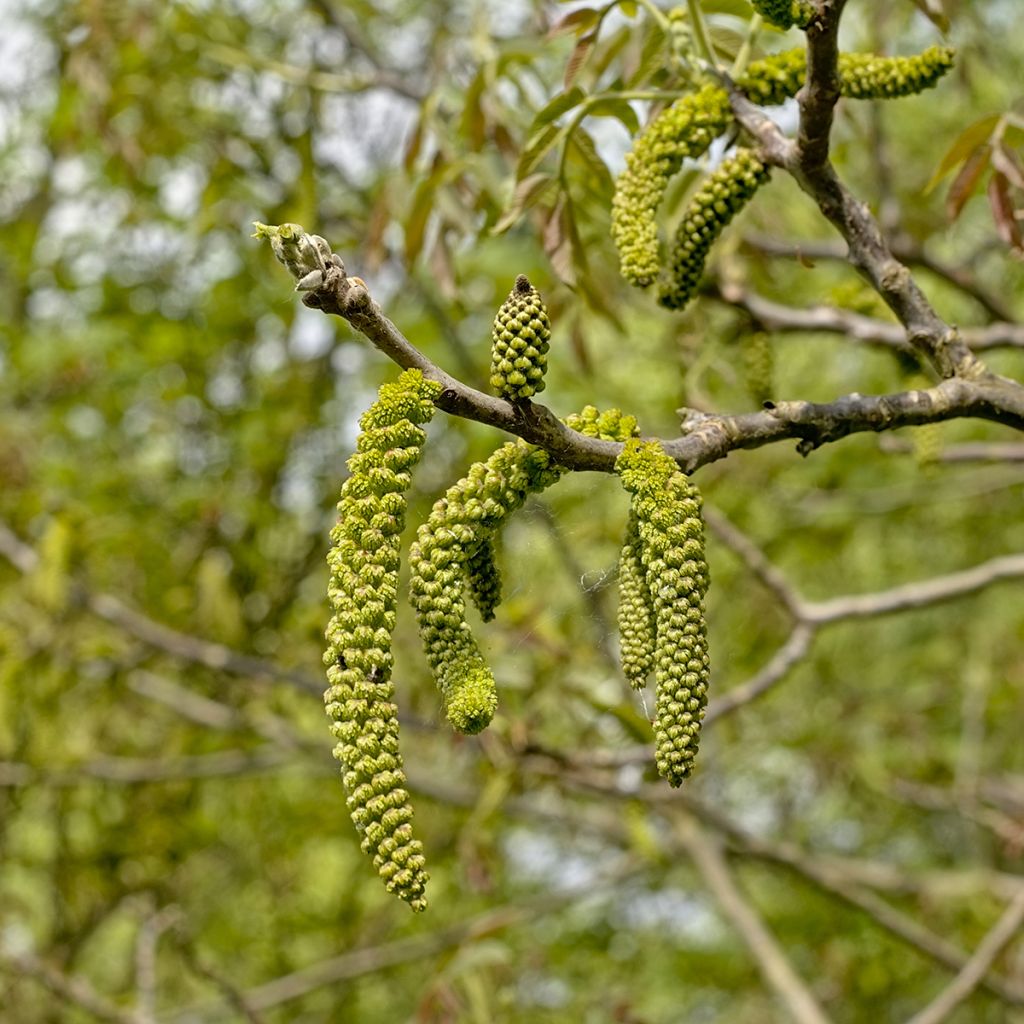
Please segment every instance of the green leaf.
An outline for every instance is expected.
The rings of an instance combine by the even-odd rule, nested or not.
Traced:
[[[631,135],[635,135],[640,129],[639,116],[628,101],[617,97],[596,98],[588,107],[588,116],[614,117],[624,125]]]
[[[538,172],[521,179],[517,184],[510,205],[492,229],[492,234],[500,234],[507,230],[516,223],[523,213],[538,202],[555,182],[552,175],[542,172]]]
[[[531,135],[519,159],[516,172],[516,181],[521,180],[533,172],[543,159],[566,133],[567,128],[558,128],[550,124],[542,127],[536,132]]]
[[[532,135],[541,127],[554,121],[563,114],[577,106],[585,99],[586,95],[582,89],[577,86],[565,92],[558,94],[543,107],[535,116],[530,129]]]
[[[575,157],[575,161],[584,171],[588,185],[604,201],[609,201],[614,191],[614,181],[604,161],[598,153],[593,138],[580,126],[572,135],[569,142],[570,154]]]

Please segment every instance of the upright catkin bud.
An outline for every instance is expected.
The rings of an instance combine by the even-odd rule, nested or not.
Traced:
[[[420,841],[413,837],[410,807],[400,751],[397,709],[393,701],[391,638],[395,625],[401,535],[406,511],[405,492],[426,437],[420,425],[430,421],[441,385],[425,379],[418,370],[406,370],[396,381],[382,385],[377,399],[360,419],[361,433],[349,465],[350,475],[342,487],[338,522],[331,533],[329,600],[334,612],[326,631],[327,649],[324,656],[329,684],[324,698],[337,744],[333,754],[341,762],[351,818],[388,891],[407,901],[415,912],[425,909],[425,862]]]
[[[653,602],[642,561],[642,547],[635,513],[631,510],[628,521],[625,540],[620,554],[618,574],[619,592],[618,624],[622,667],[626,678],[634,689],[642,689],[655,662],[656,622]]]
[[[814,7],[806,0],[751,0],[751,4],[755,11],[771,24],[781,29],[785,30],[795,26],[805,28],[814,16]]]
[[[726,226],[769,178],[769,168],[756,152],[741,148],[723,162],[707,179],[689,203],[677,230],[672,250],[669,270],[660,282],[659,303],[671,309],[682,309],[692,297],[699,283],[710,248]]]
[[[700,493],[656,442],[627,441],[615,466],[625,488],[630,494],[640,540],[642,565],[653,604],[656,633],[654,664],[656,676],[656,760],[659,773],[675,787],[691,774],[699,742],[700,727],[705,712],[710,671],[704,613],[704,598],[708,584]]]
[[[510,294],[499,310],[493,325],[490,382],[500,396],[514,402],[528,399],[545,388],[544,376],[547,366],[547,356],[551,331],[547,312],[541,297],[525,275],[519,275]]]

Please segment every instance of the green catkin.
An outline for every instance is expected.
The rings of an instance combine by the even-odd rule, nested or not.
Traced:
[[[707,85],[677,101],[659,114],[635,140],[632,151],[626,155],[626,167],[617,180],[612,205],[612,236],[619,254],[621,275],[636,287],[646,287],[656,279],[659,267],[656,213],[660,205],[669,181],[681,168],[684,160],[700,157],[729,124],[730,110],[727,94],[716,86]]]
[[[324,697],[336,745],[334,755],[341,762],[351,817],[360,836],[363,851],[370,855],[388,891],[407,901],[415,912],[425,909],[425,862],[420,841],[413,837],[410,806],[399,747],[399,727],[392,680],[391,636],[395,626],[400,544],[406,509],[404,493],[411,480],[411,471],[420,458],[425,435],[420,425],[430,421],[441,385],[423,378],[419,370],[408,370],[381,387],[377,399],[361,418],[357,451],[349,460],[350,475],[342,487],[338,522],[331,533],[329,597],[333,615],[326,631],[327,649],[324,656],[329,685]]]
[[[743,370],[746,387],[751,398],[760,405],[771,399],[774,392],[774,353],[769,335],[763,331],[753,331],[743,341]]]
[[[468,555],[466,561],[467,585],[471,596],[484,622],[492,621],[502,596],[502,582],[500,572],[497,566],[493,538],[485,535]]]
[[[500,308],[493,325],[492,338],[490,382],[500,396],[514,402],[528,399],[545,388],[544,376],[547,366],[547,356],[551,331],[548,316],[542,299],[525,275],[519,275],[510,294]]]
[[[636,516],[631,510],[627,525],[626,537],[620,554],[618,574],[619,603],[617,620],[620,640],[620,654],[624,675],[634,689],[642,689],[655,663],[656,625],[653,602],[642,563],[642,549]]]
[[[810,22],[814,16],[814,7],[805,0],[751,0],[751,4],[755,11],[771,24],[781,29],[786,30],[794,26],[805,28]]]
[[[620,260],[620,274],[635,287],[647,287],[657,279],[660,267],[657,213],[671,178],[680,170],[685,159],[698,159],[731,123],[731,110],[725,89],[709,84],[678,100],[661,112],[637,137],[615,186],[611,215],[611,232]],[[912,57],[881,57],[869,54],[840,54],[839,62],[841,95],[858,99],[893,98],[919,92],[934,85],[952,67],[954,50],[936,46]],[[806,52],[802,49],[791,49],[754,62],[736,82],[737,89],[758,106],[775,106],[783,103],[797,94],[806,75]]]
[[[501,525],[533,494],[539,493],[558,480],[565,471],[549,454],[520,440],[504,444],[485,461],[477,463],[436,502],[426,522],[420,526],[410,552],[410,597],[417,619],[425,654],[441,692],[450,724],[459,732],[470,734],[478,733],[490,723],[497,706],[496,684],[467,623],[464,590],[473,594],[472,563],[482,544],[492,541]],[[565,421],[575,431],[609,440],[624,440],[637,432],[636,420],[613,409],[602,414],[590,406]],[[495,605],[499,594],[491,593]]]
[[[678,469],[657,442],[628,441],[615,466],[625,488],[630,493],[640,539],[641,558],[654,609],[656,632],[654,663],[656,678],[656,760],[659,773],[676,787],[692,772],[699,743],[699,734],[706,707],[709,669],[704,603],[708,577],[699,491]]]
[[[669,309],[682,309],[692,297],[699,283],[710,248],[724,229],[769,177],[769,168],[756,152],[741,148],[725,160],[706,180],[690,202],[678,227],[671,253],[669,270],[660,283],[659,302]]]
[[[869,54],[847,53],[839,55],[839,70],[842,96],[855,99],[891,99],[917,94],[933,86],[953,67],[955,52],[950,47],[933,46],[916,55],[887,58]]]

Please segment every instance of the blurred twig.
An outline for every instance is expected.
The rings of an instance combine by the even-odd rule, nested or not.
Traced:
[[[0,969],[33,979],[63,1002],[79,1009],[107,1024],[149,1024],[145,1019],[130,1011],[124,1011],[101,995],[82,977],[69,975],[31,953],[8,953],[0,949]]]
[[[970,959],[953,980],[934,1000],[909,1020],[907,1024],[941,1024],[964,1002],[979,985],[1005,947],[1016,937],[1021,936],[1021,927],[1024,922],[1024,890],[1022,890],[1008,906],[996,924],[983,939]]]
[[[725,858],[716,843],[708,838],[693,819],[688,817],[679,822],[675,835],[689,854],[728,920],[732,923],[748,948],[765,980],[788,1010],[790,1017],[799,1024],[827,1024],[828,1018],[808,988],[794,969],[780,946],[748,899],[743,894],[728,868]]]

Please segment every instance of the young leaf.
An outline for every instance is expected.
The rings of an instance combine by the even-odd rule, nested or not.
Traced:
[[[600,22],[603,13],[593,8],[581,8],[571,12],[554,24],[547,33],[549,39],[554,37],[572,32],[578,35],[586,32]]]
[[[584,91],[578,87],[574,87],[565,92],[558,94],[543,107],[536,115],[531,125],[531,134],[535,133],[541,127],[554,121],[563,114],[577,106],[586,97]]]
[[[597,40],[597,29],[581,37],[574,48],[567,63],[564,75],[564,85],[567,90],[572,86],[581,71]]]
[[[516,180],[521,180],[532,173],[544,158],[565,134],[565,128],[560,129],[553,125],[549,124],[542,127],[531,135],[519,159],[516,172]]]
[[[930,193],[944,176],[956,166],[964,161],[980,146],[988,142],[1000,121],[1000,115],[989,115],[967,127],[954,141],[942,159],[924,190],[924,194]]]
[[[946,200],[946,212],[949,220],[953,222],[957,219],[966,203],[978,190],[981,179],[990,165],[991,149],[987,144],[978,147],[966,160],[951,185]]]
[[[620,98],[609,97],[596,99],[588,108],[588,115],[614,117],[620,121],[631,135],[635,135],[640,129],[639,117],[628,101]]]
[[[1016,216],[1016,212],[1010,195],[1009,184],[1006,178],[1000,173],[994,173],[989,182],[988,197],[996,228],[1001,239],[1013,249],[1019,251],[1024,249],[1024,240],[1021,233],[1021,226]]]
[[[527,176],[517,183],[510,205],[492,229],[493,234],[501,234],[517,222],[525,210],[536,204],[545,193],[554,180],[550,174],[539,172]]]

